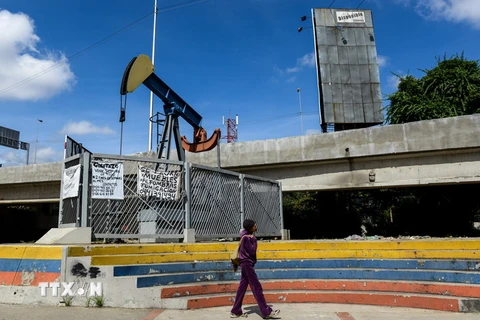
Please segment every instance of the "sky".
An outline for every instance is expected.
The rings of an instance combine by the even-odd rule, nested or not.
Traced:
[[[384,106],[388,105],[387,95],[396,91],[399,75],[423,76],[421,69],[434,68],[437,58],[463,52],[468,60],[480,60],[480,0],[275,0],[158,0],[155,51],[155,73],[202,116],[202,125],[210,136],[216,128],[221,128],[223,137],[227,132],[223,119],[238,117],[238,141],[261,140],[320,133],[320,120],[311,15],[311,8],[356,8],[372,10]],[[120,100],[120,83],[125,69],[131,59],[141,54],[152,56],[154,13],[154,0],[89,0],[75,1],[53,0],[1,0],[0,8],[0,125],[20,132],[20,140],[30,144],[28,164],[62,161],[66,134],[94,153],[119,154],[122,136],[122,155],[156,150],[157,126],[153,124],[152,143],[149,147],[150,90],[142,86],[127,95],[126,116],[122,132],[119,120]],[[0,146],[0,163],[4,166],[18,166],[27,164],[27,151]],[[193,141],[193,128],[182,120],[180,124],[181,134]],[[154,98],[154,114],[164,110],[160,99]],[[301,22],[302,16],[309,18]]]

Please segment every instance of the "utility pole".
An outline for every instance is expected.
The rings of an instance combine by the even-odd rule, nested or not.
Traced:
[[[299,100],[300,113],[301,127],[301,132],[302,136],[304,134],[303,123],[302,109],[301,94],[301,90],[302,89],[298,88],[297,89]]]
[[[35,147],[34,160],[34,164],[36,164],[36,158],[38,142],[39,126],[39,124],[43,122],[43,120],[39,119],[38,118],[37,127],[36,140]]]
[[[149,123],[149,132],[148,151],[150,152],[152,151],[152,147],[153,127],[153,122],[151,121],[153,116],[153,113],[154,95],[152,91],[150,93],[150,102]],[[154,16],[153,33],[152,54],[152,64],[155,65],[155,48],[156,36],[157,12],[158,14],[157,0],[155,0],[154,5]]]

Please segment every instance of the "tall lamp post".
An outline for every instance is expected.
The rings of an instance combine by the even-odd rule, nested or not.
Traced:
[[[298,88],[297,89],[299,100],[300,113],[301,127],[301,132],[302,136],[304,134],[303,123],[302,109],[301,94],[301,90],[302,89]]]
[[[149,122],[149,131],[148,152],[152,151],[153,128],[153,123],[151,120],[153,116],[154,106],[154,95],[152,90],[150,93],[150,101]],[[158,11],[157,0],[155,0],[154,3],[154,16],[153,33],[152,54],[152,64],[155,65],[155,49],[156,35],[157,15]]]
[[[36,158],[38,142],[39,126],[39,124],[43,122],[43,120],[39,119],[38,118],[37,127],[36,140],[35,147],[34,160],[34,164],[36,164]]]

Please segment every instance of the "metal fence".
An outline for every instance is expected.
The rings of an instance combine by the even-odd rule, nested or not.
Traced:
[[[184,162],[147,158],[84,153],[86,154],[65,159],[65,170],[80,163],[86,184],[80,183],[80,189],[84,184],[86,189],[81,189],[77,197],[62,199],[60,209],[61,218],[58,226],[90,226],[96,238],[142,238],[157,239],[184,238],[184,229],[194,229],[196,238],[202,240],[226,237],[237,237],[242,226],[242,221],[246,218],[255,219],[259,227],[257,236],[280,236],[282,227],[281,186],[279,182],[241,174],[235,172]],[[114,186],[119,181],[122,186]]]

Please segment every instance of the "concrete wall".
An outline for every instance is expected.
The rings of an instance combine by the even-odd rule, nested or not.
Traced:
[[[323,134],[318,134],[257,141],[240,142],[221,145],[221,165],[225,168],[240,168],[281,164],[286,166],[298,162],[313,162],[343,160],[349,158],[395,155],[409,153],[415,153],[441,151],[466,148],[480,148],[480,142],[478,138],[480,133],[480,115],[465,116],[448,118],[394,125],[382,126]],[[211,166],[217,166],[216,149],[206,153],[188,154],[189,161]]]

